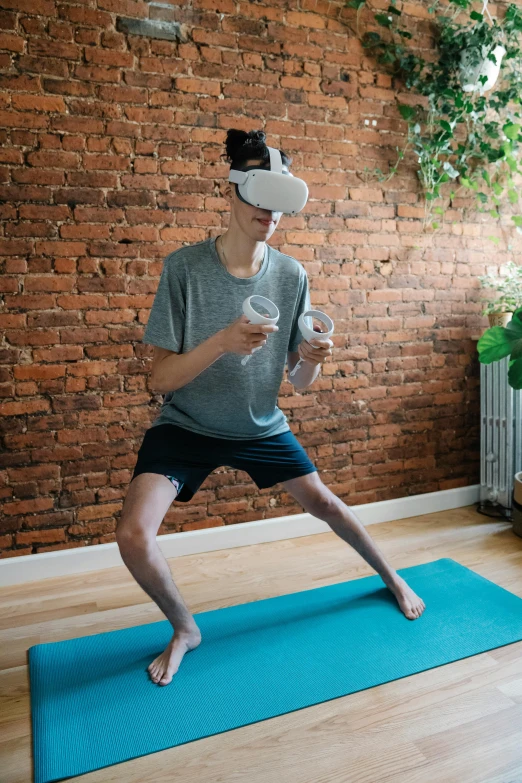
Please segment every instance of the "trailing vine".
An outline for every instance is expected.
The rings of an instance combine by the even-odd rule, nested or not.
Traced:
[[[434,16],[433,25],[438,57],[433,61],[427,61],[414,51],[411,32],[406,28],[401,11],[393,0],[385,12],[371,11],[377,28],[360,34],[361,16],[367,0],[349,0],[345,6],[356,9],[356,34],[361,38],[363,47],[395,78],[414,94],[423,99],[414,105],[397,103],[399,113],[409,126],[404,149],[397,148],[397,161],[386,173],[377,167],[372,173],[381,181],[387,181],[396,173],[407,151],[411,149],[418,159],[417,173],[425,195],[425,223],[437,229],[448,205],[459,193],[474,196],[477,210],[498,219],[505,196],[512,205],[518,205],[519,197],[514,177],[521,172],[522,115],[520,111],[522,95],[522,50],[519,42],[522,29],[522,12],[511,3],[501,21],[491,19],[485,0],[481,13],[470,9],[471,0],[451,0],[442,7],[438,0],[428,10]],[[497,56],[501,62],[499,78],[493,89],[486,88],[488,75],[481,75],[481,63],[488,61],[498,66]],[[471,72],[476,69],[476,85],[466,85],[464,68]],[[522,234],[522,215],[511,215],[518,232]],[[467,14],[466,21],[457,21],[463,13]]]

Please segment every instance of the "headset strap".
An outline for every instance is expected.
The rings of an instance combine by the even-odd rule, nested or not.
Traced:
[[[250,170],[258,170],[256,169],[267,170],[260,166],[249,166],[246,171],[243,171],[231,168],[228,179],[229,182],[241,185],[246,183],[248,174]],[[283,173],[282,166],[282,157],[279,151],[276,148],[268,147],[270,158],[270,171],[277,173]]]
[[[269,152],[270,156],[270,171],[278,173],[282,173],[282,157],[280,153],[276,148],[268,147]]]
[[[236,169],[231,169],[229,174],[228,181],[232,183],[239,184],[243,184],[247,181],[248,172],[244,172]]]

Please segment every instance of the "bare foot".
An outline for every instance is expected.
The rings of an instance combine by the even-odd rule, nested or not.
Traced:
[[[174,674],[177,672],[182,659],[186,652],[192,650],[200,644],[201,640],[201,634],[197,626],[194,631],[186,633],[175,633],[171,641],[163,653],[156,658],[148,667],[148,671],[153,682],[163,686],[170,683]]]
[[[414,620],[420,618],[426,607],[423,601],[408,585],[400,576],[396,575],[394,583],[388,586],[396,598],[402,612],[409,619]]]

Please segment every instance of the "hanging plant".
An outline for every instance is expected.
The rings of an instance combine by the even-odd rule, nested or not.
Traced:
[[[416,156],[419,167],[417,173],[425,195],[425,222],[436,229],[440,225],[434,217],[445,213],[442,204],[449,204],[461,192],[474,196],[478,211],[487,212],[494,218],[500,217],[499,209],[506,194],[510,204],[518,204],[519,197],[513,177],[521,172],[522,115],[519,110],[522,100],[522,51],[519,40],[522,29],[522,12],[512,3],[500,23],[490,17],[485,0],[482,12],[470,11],[466,22],[458,22],[457,17],[470,9],[471,0],[451,0],[440,10],[438,0],[427,10],[432,14],[437,10],[434,26],[438,57],[434,62],[425,60],[413,52],[411,45],[412,34],[403,26],[402,13],[396,6],[396,0],[392,0],[386,11],[372,14],[379,31],[366,31],[362,36],[363,47],[393,76],[401,80],[407,89],[424,99],[414,106],[398,103],[398,110],[408,125],[407,143],[403,149],[397,148],[397,161],[386,174],[377,168],[373,171],[381,182],[392,178],[409,148]],[[345,6],[357,9],[357,34],[360,35],[360,16],[367,0],[349,0]],[[518,231],[522,234],[522,215],[516,214],[511,217]]]

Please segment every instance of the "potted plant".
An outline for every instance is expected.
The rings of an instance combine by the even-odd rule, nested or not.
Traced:
[[[482,276],[478,278],[482,285],[496,290],[501,294],[496,300],[488,302],[483,314],[488,316],[490,327],[482,336],[478,342],[477,347],[480,362],[486,364],[500,360],[507,356],[511,356],[508,374],[508,383],[515,389],[522,389],[522,268],[509,261],[506,267],[507,274],[501,278],[495,278],[490,275]]]
[[[491,288],[499,292],[500,296],[493,301],[484,298],[480,300],[488,303],[482,314],[488,316],[490,326],[506,326],[515,310],[519,307],[522,307],[522,269],[511,261],[506,264],[507,273],[504,277],[496,278],[489,274],[477,277],[484,288]]]
[[[402,13],[392,0],[386,11],[372,14],[378,30],[366,30],[362,37],[363,47],[417,98],[417,103],[398,104],[399,115],[408,123],[407,142],[403,150],[397,147],[398,159],[387,173],[375,168],[375,175],[382,181],[392,177],[409,149],[416,156],[418,165],[417,173],[425,194],[425,223],[436,229],[445,210],[462,191],[475,199],[476,209],[499,219],[503,194],[513,206],[518,203],[519,195],[513,177],[522,171],[522,114],[519,110],[522,99],[522,9],[510,3],[501,22],[491,20],[485,0],[483,14],[470,10],[472,0],[450,0],[444,8],[438,9],[438,0],[429,8],[430,13],[438,12],[433,25],[438,54],[434,61],[426,61],[415,52],[409,42],[413,37],[402,21]],[[357,32],[365,0],[349,0],[348,7],[357,9]],[[522,233],[522,215],[511,216],[518,231]],[[456,18],[469,11],[468,18],[461,22]],[[501,77],[495,84],[496,70]]]
[[[508,373],[508,382],[511,387],[516,390],[522,389],[522,308],[518,308],[514,313],[510,321],[504,326],[493,326],[486,330],[478,342],[477,347],[480,363],[487,364],[511,356]]]
[[[482,14],[470,13],[470,19],[476,19],[476,24],[470,27],[462,26],[454,31],[454,43],[460,47],[459,72],[460,83],[464,92],[473,92],[479,90],[481,94],[493,88],[499,76],[502,60],[507,51],[503,44],[507,42],[506,32],[497,21],[492,19],[487,7],[487,0],[485,0]]]
[[[463,91],[467,92],[479,90],[483,93],[485,91],[493,88],[497,81],[500,71],[502,59],[506,53],[506,49],[500,44],[498,44],[492,48],[483,45],[480,49],[466,49],[462,51],[460,61],[460,81]]]

